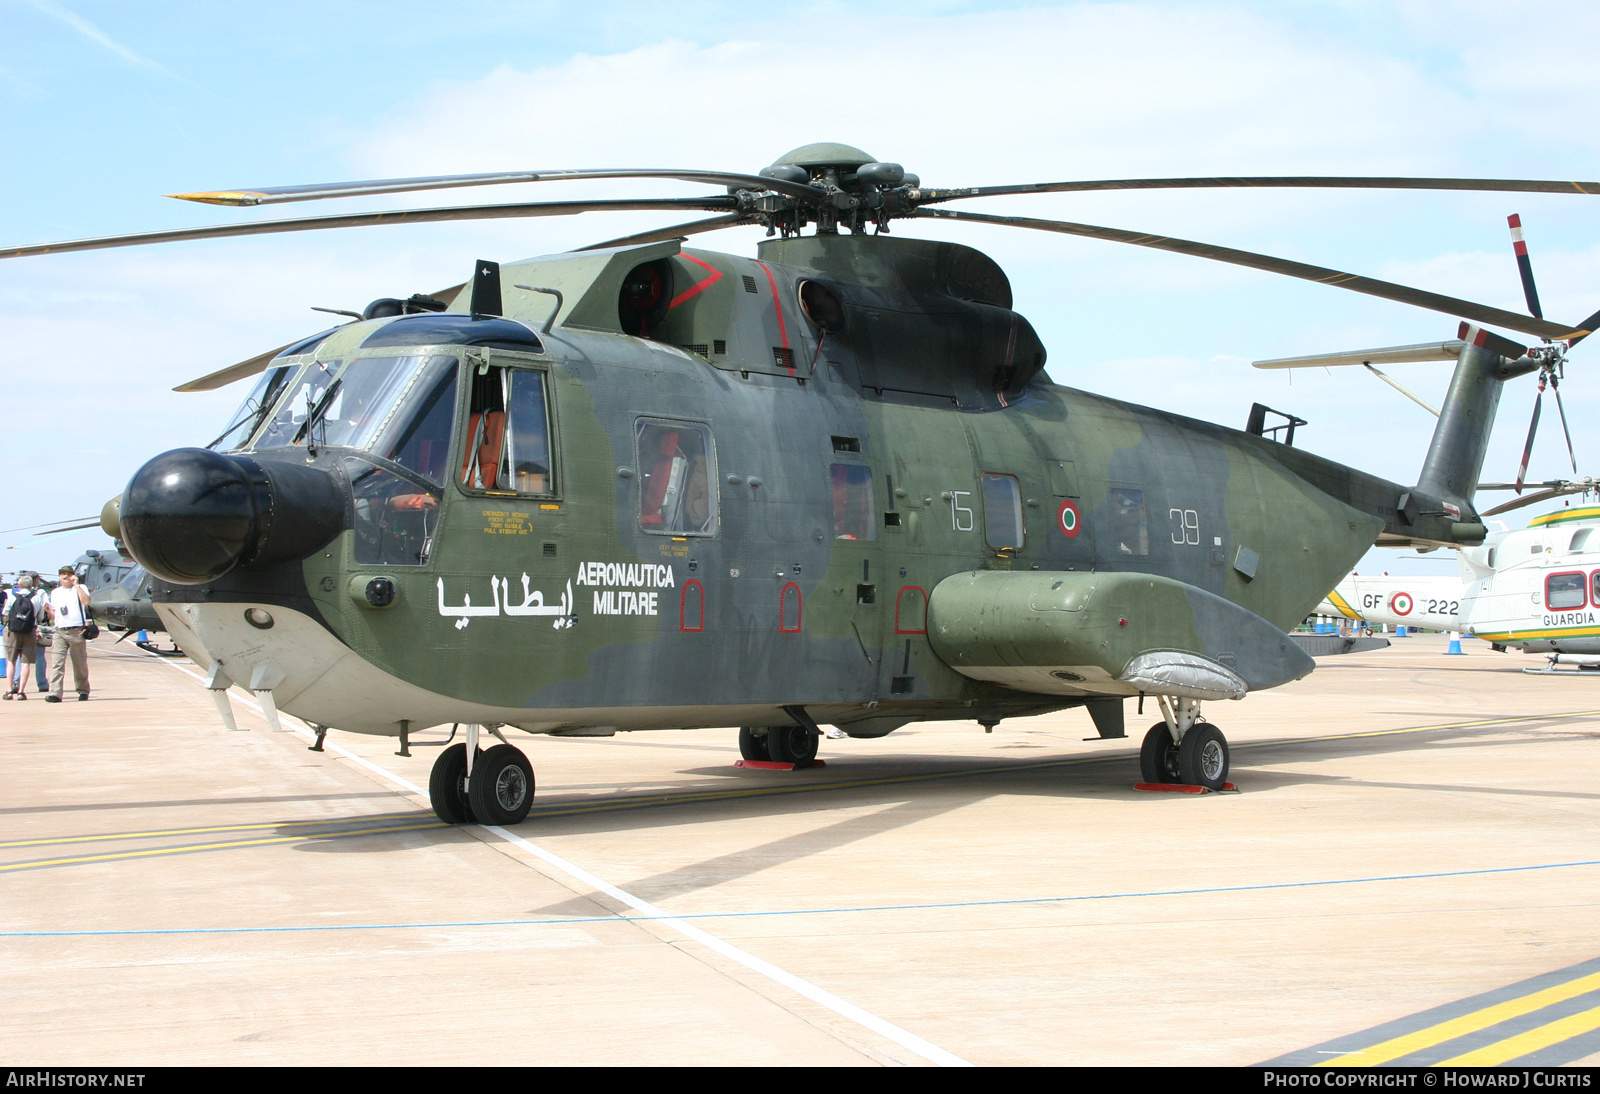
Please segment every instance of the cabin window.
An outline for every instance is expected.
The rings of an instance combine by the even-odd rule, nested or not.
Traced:
[[[1592,574],[1591,581],[1591,592],[1590,603],[1600,607],[1600,571],[1597,571]]]
[[[219,437],[207,447],[220,451],[229,451],[242,448],[263,421],[296,370],[296,366],[280,365],[263,372],[249,394],[230,420],[228,425]]]
[[[875,539],[876,526],[873,494],[872,469],[862,464],[832,463],[830,470],[834,533],[836,539],[869,541]]]
[[[1143,492],[1138,489],[1112,487],[1110,491],[1110,528],[1116,555],[1128,557],[1142,557],[1148,555],[1148,534]]]
[[[1007,474],[984,473],[982,479],[986,544],[996,551],[1018,550],[1023,546],[1024,532],[1020,486],[1015,476]]]
[[[1559,573],[1549,575],[1546,580],[1546,605],[1551,610],[1570,610],[1583,608],[1586,603],[1586,573]]]
[[[460,483],[471,490],[547,496],[555,492],[550,456],[549,423],[545,374],[537,370],[478,366],[471,379],[470,396],[459,477]]]
[[[640,474],[639,497],[639,527],[649,533],[679,535],[715,535],[718,493],[710,488],[716,476],[714,443],[709,427],[701,423],[640,419],[636,424],[636,440]]]

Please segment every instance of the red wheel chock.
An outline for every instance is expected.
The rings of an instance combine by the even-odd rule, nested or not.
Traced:
[[[1138,791],[1195,794],[1203,794],[1215,792],[1239,792],[1238,787],[1231,782],[1224,784],[1220,791],[1212,791],[1209,787],[1185,784],[1157,783],[1139,783],[1133,788]]]
[[[750,769],[773,771],[791,771],[796,769],[796,765],[790,763],[740,759],[733,766]],[[814,768],[826,766],[825,761],[821,759],[816,759],[808,766]]]

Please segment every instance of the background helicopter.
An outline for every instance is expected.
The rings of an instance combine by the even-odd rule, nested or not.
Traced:
[[[1439,546],[1483,541],[1472,500],[1502,382],[1533,371],[1549,376],[1600,315],[1571,326],[1269,256],[1083,224],[948,210],[948,201],[1067,190],[1252,185],[1600,192],[1600,184],[1489,180],[1295,178],[1136,180],[936,189],[847,145],[806,145],[755,176],[710,171],[610,170],[460,176],[183,194],[191,200],[240,205],[550,179],[677,178],[726,187],[714,197],[519,204],[300,219],[10,248],[2,256],[420,219],[546,216],[616,208],[699,209],[715,216],[508,268],[482,261],[461,291],[376,302],[349,324],[185,385],[202,389],[260,373],[254,390],[212,448],[170,451],[140,469],[107,525],[160,580],[151,589],[167,627],[204,664],[224,717],[230,681],[321,725],[400,736],[443,720],[469,722],[468,743],[443,754],[430,784],[436,812],[450,820],[520,821],[532,799],[532,769],[509,743],[478,755],[478,724],[577,734],[741,721],[745,757],[804,764],[815,755],[819,719],[866,738],[927,717],[998,718],[1082,703],[1105,736],[1122,736],[1122,698],[1152,694],[1163,709],[1141,752],[1146,780],[1224,784],[1226,740],[1198,718],[1200,703],[1303,677],[1312,663],[1284,636],[1372,541]],[[1055,387],[1043,379],[1044,351],[994,263],[970,248],[881,235],[892,221],[926,216],[1112,239],[1288,274],[1465,316],[1455,381],[1417,486],[1409,490],[1271,440],[1264,406],[1244,434]],[[682,237],[735,224],[763,225],[771,237],[757,260],[680,249]],[[1545,337],[1531,350],[1474,325],[1481,321]]]
[[[1319,613],[1396,626],[1419,626],[1458,632],[1482,639],[1499,651],[1510,649],[1551,655],[1552,662],[1588,669],[1600,668],[1600,537],[1600,506],[1581,506],[1537,516],[1523,529],[1491,533],[1482,544],[1459,552],[1459,575],[1401,576],[1352,575],[1342,581],[1319,608]],[[1585,482],[1592,491],[1593,480],[1553,484],[1549,489],[1580,493]]]

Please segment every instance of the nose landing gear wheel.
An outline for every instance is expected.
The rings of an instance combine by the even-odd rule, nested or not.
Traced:
[[[1185,735],[1178,751],[1178,766],[1182,782],[1205,787],[1212,790],[1222,790],[1226,784],[1229,766],[1229,754],[1225,737],[1215,726],[1208,724],[1194,725]]]
[[[1165,722],[1157,722],[1148,732],[1143,741],[1140,754],[1141,775],[1145,783],[1158,784],[1174,784],[1182,782],[1179,763],[1179,748],[1174,743]]]
[[[467,793],[466,747],[463,743],[443,749],[431,770],[429,782],[430,801],[437,816],[446,824],[468,824],[474,821]],[[475,767],[483,760],[480,752]]]
[[[819,744],[819,735],[802,726],[779,726],[768,728],[766,736],[767,748],[771,760],[780,763],[789,763],[798,768],[811,767],[816,757]]]
[[[534,775],[530,763],[521,751],[507,744],[500,744],[489,749],[475,760],[471,776],[467,780],[467,795],[473,817],[481,824],[514,825],[525,819],[531,807],[535,789]]]

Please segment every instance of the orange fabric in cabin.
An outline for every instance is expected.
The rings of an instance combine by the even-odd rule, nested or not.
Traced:
[[[649,525],[662,523],[660,511],[669,482],[673,459],[678,453],[678,434],[675,430],[662,434],[659,457],[651,473],[647,489],[641,503],[641,523]]]
[[[477,434],[480,417],[484,419],[483,441],[477,452],[480,478],[484,489],[495,489],[505,425],[505,415],[503,411],[489,411],[486,416],[480,413],[470,415],[467,428],[468,446],[464,452],[461,480],[464,485],[472,486],[472,469],[473,451],[470,446]]]

